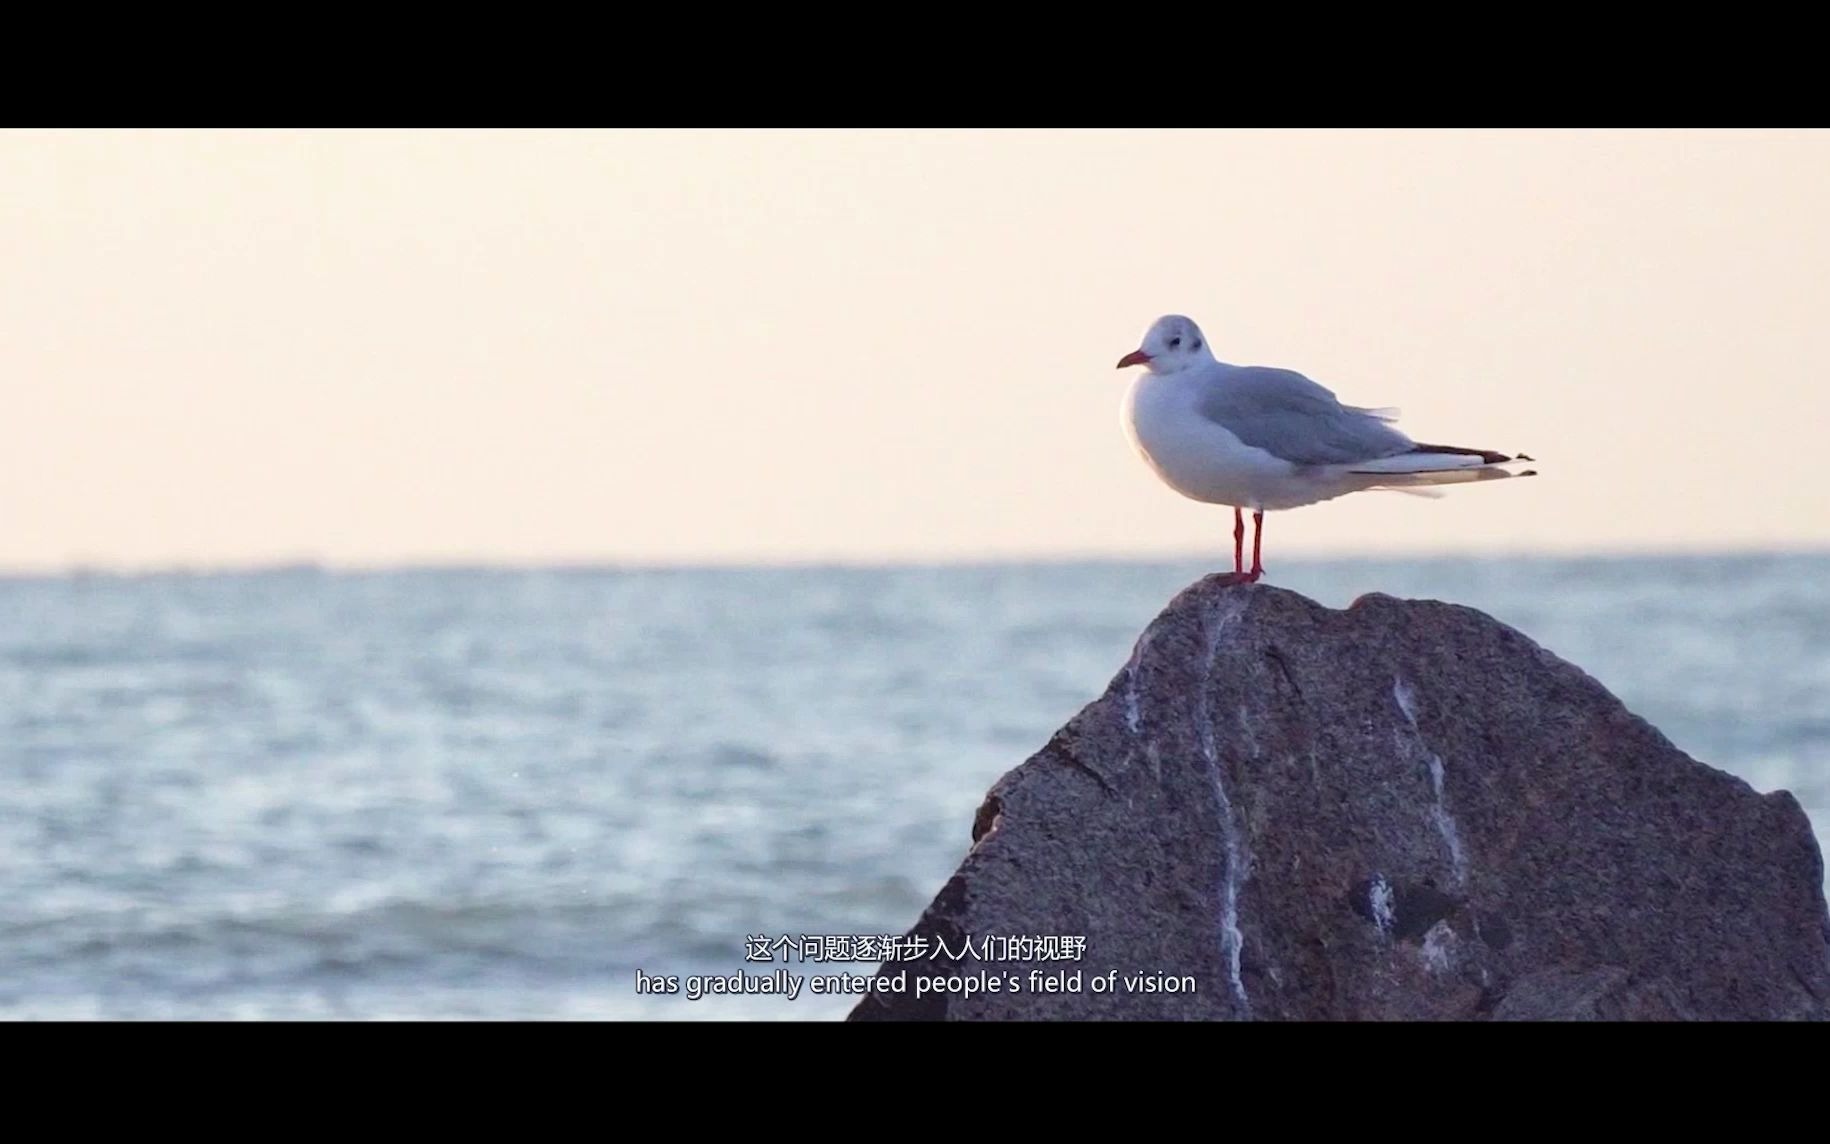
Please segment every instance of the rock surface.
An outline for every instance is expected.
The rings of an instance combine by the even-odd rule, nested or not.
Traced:
[[[850,1019],[1823,1019],[1830,1011],[1830,940],[1821,857],[1806,816],[1789,792],[1758,793],[1741,780],[1692,760],[1585,674],[1494,619],[1466,607],[1369,595],[1338,611],[1273,586],[1228,587],[1209,577],[1181,593],[1146,631],[1109,689],[991,789],[972,828],[973,848],[914,928],[941,956],[881,965],[880,979],[906,973],[905,991],[867,994]],[[1080,959],[1036,959],[1034,950],[961,948],[987,937],[1084,937]],[[1000,992],[916,991],[915,979],[969,978],[1000,979]],[[1192,990],[1150,992],[1136,974],[1192,978]],[[1055,993],[1032,971],[1072,974]]]

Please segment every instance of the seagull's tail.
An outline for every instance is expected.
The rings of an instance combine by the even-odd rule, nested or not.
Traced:
[[[1425,444],[1419,444],[1404,453],[1378,460],[1354,464],[1348,471],[1351,475],[1379,479],[1368,481],[1368,487],[1407,491],[1414,491],[1433,486],[1537,475],[1535,468],[1516,471],[1511,467],[1534,460],[1526,454],[1511,456],[1493,451]]]

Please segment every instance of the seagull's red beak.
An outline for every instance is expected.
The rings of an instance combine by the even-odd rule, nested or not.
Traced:
[[[1119,360],[1116,368],[1123,368],[1134,365],[1146,364],[1151,360],[1151,356],[1139,348],[1131,352]]]

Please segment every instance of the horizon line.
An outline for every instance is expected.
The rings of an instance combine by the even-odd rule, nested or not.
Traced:
[[[0,566],[0,581],[106,578],[197,577],[297,573],[364,575],[427,572],[644,572],[956,569],[1032,566],[1115,565],[1163,565],[1224,561],[1226,554],[1213,549],[1135,553],[1073,552],[914,556],[706,557],[660,558],[579,557],[524,560],[465,556],[412,558],[395,561],[341,561],[307,557],[223,561],[120,563],[76,561],[56,566]],[[1830,544],[1809,544],[1712,548],[1634,547],[1574,549],[1400,550],[1365,553],[1327,551],[1279,558],[1280,567],[1351,563],[1407,563],[1594,560],[1608,562],[1651,559],[1686,560],[1830,556]]]

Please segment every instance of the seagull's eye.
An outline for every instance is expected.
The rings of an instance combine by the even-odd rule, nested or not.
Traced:
[[[1179,336],[1171,339],[1168,344],[1171,349],[1178,348],[1181,342],[1181,338]]]
[[[1202,344],[1199,339],[1197,339],[1191,343],[1190,350],[1199,350]]]

